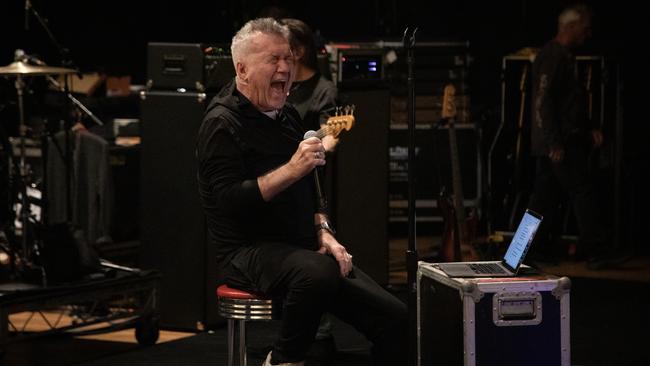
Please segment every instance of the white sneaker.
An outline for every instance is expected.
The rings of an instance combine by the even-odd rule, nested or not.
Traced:
[[[267,356],[265,361],[262,366],[304,366],[304,361],[288,363],[272,364],[271,361],[271,355],[272,351],[270,351]]]

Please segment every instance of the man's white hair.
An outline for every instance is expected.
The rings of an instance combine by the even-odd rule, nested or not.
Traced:
[[[250,42],[253,37],[258,34],[264,34],[277,35],[289,40],[290,32],[288,28],[272,18],[259,18],[248,21],[234,36],[231,45],[231,53],[233,62],[236,68],[237,63],[244,57],[248,55]]]

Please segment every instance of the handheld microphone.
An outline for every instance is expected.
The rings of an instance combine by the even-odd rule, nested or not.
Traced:
[[[313,172],[314,172],[314,177],[317,195],[318,201],[318,205],[319,211],[326,212],[328,207],[327,198],[324,193],[321,185],[319,175],[320,167],[316,167]],[[308,130],[303,137],[303,141],[311,137],[319,137],[318,131]],[[353,267],[346,277],[350,279],[356,279]]]
[[[304,133],[303,140],[305,140],[312,137],[318,137],[318,135],[317,131],[311,130],[310,130]]]
[[[316,167],[313,171],[316,191],[319,211],[327,211],[328,205],[327,199],[324,193],[320,180],[319,167]],[[313,137],[318,137],[318,133],[312,130],[308,130],[303,136],[303,140]]]

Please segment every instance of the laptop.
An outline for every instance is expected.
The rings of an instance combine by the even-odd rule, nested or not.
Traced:
[[[509,277],[516,276],[531,245],[534,237],[538,229],[543,217],[539,214],[527,208],[504,256],[501,261],[454,262],[444,263],[440,263],[434,266],[444,272],[450,277]]]

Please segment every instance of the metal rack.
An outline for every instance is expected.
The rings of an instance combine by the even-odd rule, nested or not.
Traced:
[[[45,287],[19,282],[4,283],[0,285],[0,351],[12,343],[55,334],[84,335],[103,333],[131,327],[135,327],[135,337],[141,345],[150,345],[156,342],[159,334],[158,323],[158,296],[161,275],[156,271],[144,271],[113,265],[112,268],[105,267],[103,278],[83,280],[58,286]],[[20,321],[12,320],[10,314],[26,312],[31,314]],[[37,317],[46,325],[46,329],[35,329],[32,325]],[[72,318],[70,322],[62,320]]]
[[[428,150],[422,150],[433,144],[428,139],[432,138],[434,132],[432,126],[423,124],[415,126],[419,135],[416,140],[419,147],[417,155],[419,162],[424,161],[430,163],[417,169],[421,174],[417,174],[419,193],[415,203],[418,214],[417,221],[440,223],[444,220],[438,211],[437,193],[440,189],[439,185],[451,185],[451,167],[446,166],[450,164],[447,158],[449,153],[448,142],[448,126],[438,127],[436,142],[432,145],[438,145],[434,151]],[[473,123],[458,123],[456,127],[458,137],[463,143],[463,170],[465,198],[463,202],[465,207],[480,208],[482,197],[483,171],[480,145],[481,137],[481,130]],[[406,222],[407,201],[403,193],[403,187],[406,183],[406,152],[398,140],[399,135],[405,133],[406,126],[394,125],[390,127],[394,143],[390,148],[390,176],[389,223]],[[438,169],[432,161],[438,158],[443,182],[438,182],[434,171]]]
[[[438,193],[437,178],[427,176],[432,172],[437,171],[435,159],[439,159],[428,151],[422,155],[418,153],[434,144],[429,138],[437,128],[441,137],[447,136],[446,127],[438,128],[437,124],[441,119],[441,99],[444,86],[453,83],[460,94],[456,97],[458,112],[456,119],[457,127],[462,133],[471,135],[473,153],[476,149],[476,156],[465,162],[476,166],[477,173],[471,172],[471,190],[476,189],[476,194],[465,200],[466,207],[479,207],[482,190],[481,152],[479,147],[481,132],[470,116],[471,102],[469,80],[469,67],[472,61],[469,41],[430,41],[418,42],[414,49],[416,53],[414,69],[415,89],[416,154],[426,172],[427,178],[419,177],[415,203],[418,222],[442,222],[442,217],[438,211],[436,199]],[[391,105],[389,131],[389,153],[388,223],[407,222],[406,177],[406,135],[407,131],[406,58],[403,42],[378,41],[374,42],[358,42],[334,43],[326,45],[328,51],[333,80],[339,84],[364,84],[369,86],[382,85],[390,90]],[[346,61],[361,70],[367,68],[366,72],[359,71],[346,75],[344,65]],[[451,184],[451,177],[441,177],[447,181],[441,184]]]

